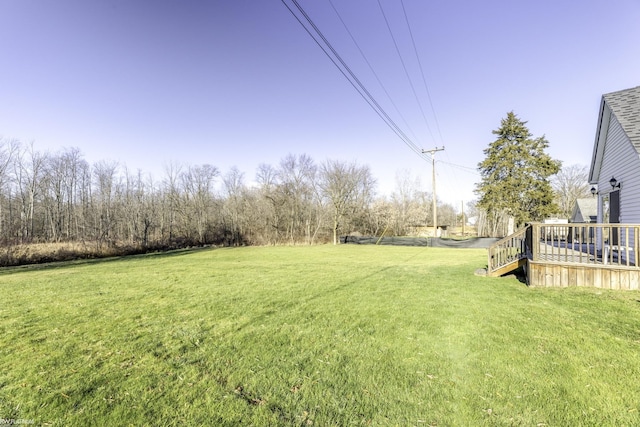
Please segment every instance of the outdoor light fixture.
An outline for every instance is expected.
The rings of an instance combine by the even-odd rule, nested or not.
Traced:
[[[597,194],[597,191],[595,187],[592,187],[590,191],[593,197],[594,196]]]
[[[619,188],[620,188],[620,183],[613,177],[612,177],[609,182],[612,188],[612,189]]]

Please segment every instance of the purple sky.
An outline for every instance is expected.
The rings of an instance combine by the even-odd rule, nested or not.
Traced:
[[[329,158],[369,165],[383,194],[394,190],[396,172],[406,170],[420,178],[424,189],[431,191],[431,163],[410,150],[362,99],[279,0],[144,1],[122,0],[1,0],[0,11],[0,136],[34,143],[37,150],[53,152],[77,146],[88,161],[113,160],[161,179],[167,162],[216,165],[223,174],[236,165],[250,184],[260,163],[276,165],[288,154],[307,154],[319,163]],[[545,134],[550,143],[549,154],[567,164],[589,165],[601,94],[640,85],[640,2],[636,0],[583,1],[567,0],[512,1],[380,0],[425,115],[413,94],[377,0],[331,0],[340,14],[336,15],[329,0],[298,0],[303,7],[374,97],[417,146],[426,149],[444,145],[446,150],[437,154],[438,197],[457,206],[474,198],[475,169],[502,118],[511,110],[527,122],[534,136]],[[430,94],[428,98],[402,10],[404,3]],[[343,19],[385,88],[380,86],[338,18]]]

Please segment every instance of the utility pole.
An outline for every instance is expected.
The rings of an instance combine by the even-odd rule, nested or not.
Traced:
[[[464,201],[461,201],[461,208],[462,226],[462,235],[464,239],[465,233],[465,224],[464,205]]]
[[[442,151],[446,148],[443,146],[439,148],[438,147],[428,150],[422,150],[422,154],[428,153],[431,155],[432,161],[432,176],[433,198],[433,207],[432,209],[433,213],[433,217],[434,237],[437,237],[437,215],[436,192],[436,183],[435,160],[435,152]]]

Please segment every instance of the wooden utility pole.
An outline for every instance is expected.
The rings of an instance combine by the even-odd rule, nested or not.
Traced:
[[[432,149],[428,150],[422,150],[422,154],[428,153],[431,155],[432,161],[432,177],[433,199],[433,205],[432,209],[433,213],[433,217],[434,237],[437,237],[437,214],[436,191],[436,183],[435,160],[435,153],[439,151],[443,151],[445,149],[443,145],[441,148],[436,147]]]
[[[462,235],[464,239],[465,233],[465,223],[464,206],[464,201],[461,201],[461,207],[462,231]]]

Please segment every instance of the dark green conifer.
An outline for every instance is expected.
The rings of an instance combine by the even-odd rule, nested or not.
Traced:
[[[478,207],[485,210],[489,219],[506,213],[514,218],[516,226],[519,227],[530,221],[540,221],[559,210],[554,201],[553,192],[549,178],[560,170],[561,162],[553,159],[545,152],[549,144],[545,137],[533,138],[525,122],[519,119],[515,113],[509,111],[506,118],[502,119],[500,128],[491,132],[498,137],[484,151],[486,157],[478,166],[482,178],[475,191],[480,197],[477,203]]]

